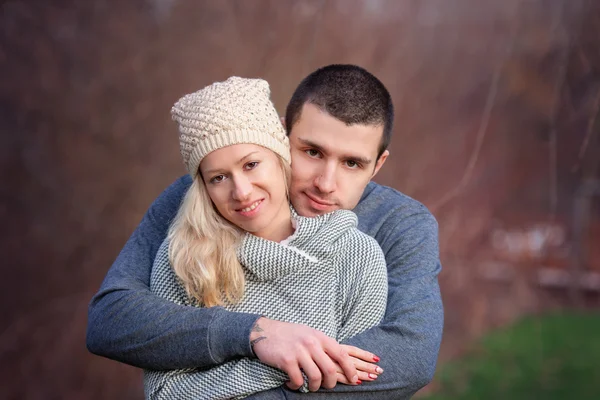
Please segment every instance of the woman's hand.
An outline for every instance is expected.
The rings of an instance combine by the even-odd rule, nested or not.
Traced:
[[[383,371],[383,369],[374,363],[379,362],[379,357],[372,353],[365,351],[353,346],[345,345],[341,345],[346,351],[351,358],[358,373],[359,383],[349,381],[339,366],[337,368],[337,382],[340,383],[350,385],[358,385],[366,381],[374,381]]]

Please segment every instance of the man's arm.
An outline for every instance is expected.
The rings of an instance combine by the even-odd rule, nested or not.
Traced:
[[[431,381],[435,370],[443,328],[443,307],[437,279],[440,270],[437,223],[432,215],[423,207],[411,206],[411,210],[395,210],[381,220],[386,221],[375,235],[385,254],[388,268],[388,301],[385,317],[381,324],[344,342],[380,356],[381,360],[377,363],[384,371],[375,381],[356,386],[338,385],[332,390],[322,390],[310,396],[319,398],[362,399],[408,399],[417,391]],[[295,399],[296,394],[289,391],[285,393],[289,399]]]
[[[156,199],[108,272],[98,293],[92,298],[88,312],[87,347],[92,353],[142,368],[157,369],[172,369],[214,366],[236,357],[253,357],[249,342],[250,330],[259,316],[255,315],[229,312],[220,307],[200,308],[181,306],[160,298],[151,293],[149,287],[151,270],[155,256],[180,205],[182,198],[191,182],[189,177],[185,176],[176,181]]]

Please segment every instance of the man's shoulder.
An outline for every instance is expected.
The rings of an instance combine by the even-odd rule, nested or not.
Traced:
[[[371,181],[367,186],[359,203],[354,210],[358,217],[358,228],[362,231],[375,238],[385,251],[390,242],[410,231],[437,232],[438,226],[435,218],[424,204],[404,194],[397,190]]]
[[[153,208],[163,209],[164,208],[169,209],[173,207],[178,208],[184,196],[192,183],[192,179],[188,174],[182,176],[177,179],[162,192],[154,202]]]
[[[367,186],[359,203],[354,210],[360,219],[365,218],[369,219],[387,217],[392,214],[397,217],[407,214],[421,213],[431,215],[431,213],[424,204],[401,192],[393,188],[373,182],[370,182]]]
[[[171,184],[167,190],[171,190],[179,192],[184,193],[188,190],[192,183],[193,182],[191,177],[189,174],[185,174],[177,179]]]

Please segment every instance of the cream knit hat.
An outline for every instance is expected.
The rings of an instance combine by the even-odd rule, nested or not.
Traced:
[[[180,150],[185,164],[191,176],[196,177],[201,160],[212,151],[235,144],[253,144],[260,145],[273,151],[281,156],[290,164],[290,156],[289,141],[276,111],[270,99],[270,89],[268,83],[261,79],[248,79],[237,77],[231,77],[225,81],[214,83],[196,92],[186,95],[176,102],[171,111],[172,117],[179,125]]]

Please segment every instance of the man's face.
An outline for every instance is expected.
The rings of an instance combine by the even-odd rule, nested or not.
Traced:
[[[315,216],[331,212],[337,209],[353,209],[358,203],[367,184],[379,170],[389,154],[387,150],[376,160],[378,149],[383,133],[383,126],[361,125],[348,126],[312,104],[307,103],[303,107],[300,118],[292,128],[289,138],[291,147],[292,165],[292,175],[290,195],[292,203],[299,214],[305,216]]]

